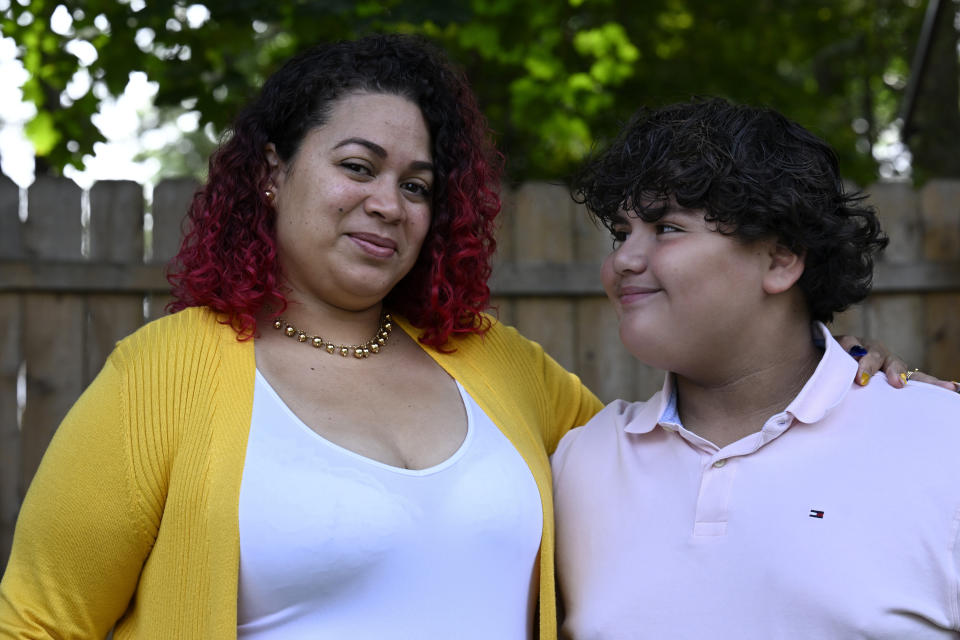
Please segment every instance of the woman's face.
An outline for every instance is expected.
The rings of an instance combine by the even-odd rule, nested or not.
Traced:
[[[342,309],[359,310],[377,305],[415,264],[429,227],[434,176],[429,131],[419,107],[406,98],[390,94],[358,92],[345,95],[333,103],[327,123],[308,131],[294,157],[286,164],[278,157],[272,144],[267,146],[277,215],[276,235],[278,254],[286,285],[292,289],[290,299],[301,302],[319,301]]]
[[[764,241],[747,243],[719,232],[705,220],[702,212],[674,206],[659,221],[647,223],[632,213],[624,215],[614,229],[619,246],[604,261],[602,275],[605,291],[615,306],[620,322],[620,337],[627,349],[640,360],[652,366],[695,377],[703,367],[716,367],[717,360],[733,357],[741,350],[738,341],[756,339],[750,333],[756,326],[765,299],[764,278],[770,267],[769,248],[775,244]]]

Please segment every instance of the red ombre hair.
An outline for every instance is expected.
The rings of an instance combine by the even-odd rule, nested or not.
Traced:
[[[266,306],[278,317],[287,306],[275,239],[276,212],[265,192],[268,178],[266,147],[272,141],[282,161],[291,163],[308,131],[325,123],[337,98],[356,91],[395,94],[418,103],[430,131],[435,175],[431,223],[416,264],[385,298],[385,307],[400,314],[421,330],[420,342],[441,348],[456,334],[485,332],[487,326],[480,314],[489,304],[490,258],[495,249],[494,220],[500,208],[498,189],[503,160],[491,143],[485,121],[468,84],[437,49],[419,37],[392,34],[316,46],[294,57],[267,80],[258,96],[237,117],[230,136],[210,158],[208,181],[195,195],[188,212],[188,229],[168,276],[175,299],[168,307],[172,311],[202,305],[222,314],[237,331],[239,340],[257,335],[257,314]]]

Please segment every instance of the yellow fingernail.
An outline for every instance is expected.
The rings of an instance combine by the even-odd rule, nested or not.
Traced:
[[[905,373],[901,373],[899,376],[901,380],[904,384],[907,382],[907,377]]]
[[[866,386],[870,379],[870,375],[865,372],[861,374],[859,382],[860,386]]]

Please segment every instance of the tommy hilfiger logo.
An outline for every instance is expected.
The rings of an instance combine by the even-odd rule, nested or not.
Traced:
[[[824,511],[811,509],[809,515],[809,516],[814,518],[823,519],[824,515]]]

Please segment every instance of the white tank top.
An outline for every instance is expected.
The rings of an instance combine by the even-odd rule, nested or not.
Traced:
[[[296,417],[257,370],[252,419],[239,500],[240,573],[238,601],[238,637],[257,640],[336,639],[530,639],[537,592],[536,559],[542,535],[542,505],[535,481],[524,459],[458,382],[468,421],[467,436],[458,450],[447,461],[423,470],[405,470],[373,460],[325,440]]]

